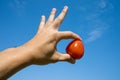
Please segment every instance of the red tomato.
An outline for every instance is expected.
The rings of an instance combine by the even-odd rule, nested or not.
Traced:
[[[70,55],[75,59],[79,59],[83,57],[82,56],[84,55],[84,46],[81,40],[77,39],[73,40],[68,46],[67,45],[66,52]]]

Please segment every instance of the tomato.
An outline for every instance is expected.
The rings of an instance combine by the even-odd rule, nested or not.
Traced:
[[[83,54],[84,56],[84,46],[81,40],[77,39],[74,39],[73,41],[69,43],[69,44],[66,48],[66,52],[70,55],[75,59],[79,59],[82,58]]]

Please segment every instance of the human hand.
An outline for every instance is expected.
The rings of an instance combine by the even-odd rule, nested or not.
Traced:
[[[56,46],[59,41],[63,39],[67,39],[76,38],[80,39],[80,37],[76,34],[70,31],[58,31],[59,27],[63,20],[68,10],[68,8],[66,5],[58,17],[54,19],[56,13],[56,9],[54,8],[53,8],[49,17],[47,21],[45,20],[45,16],[43,16],[42,15],[41,20],[38,31],[34,38],[29,41],[29,42],[22,46],[25,47],[26,47],[26,48],[31,50],[32,51],[28,54],[31,55],[33,59],[32,62],[34,64],[44,65],[45,64],[52,63],[60,61],[67,61],[71,63],[75,63],[75,60],[68,54],[63,54],[57,51]]]
[[[36,64],[43,65],[51,63],[54,63],[60,61],[67,61],[71,63],[75,63],[75,60],[68,54],[63,54],[57,51],[56,46],[59,41],[63,39],[67,39],[76,38],[80,39],[80,37],[76,34],[70,31],[62,31],[64,32],[58,31],[58,29],[64,18],[67,12],[68,8],[66,5],[63,10],[58,17],[54,19],[56,13],[56,9],[54,8],[53,8],[51,13],[48,19],[48,21],[45,20],[45,16],[42,16],[38,31],[34,37],[35,38],[33,38],[25,44],[21,46],[14,48],[9,48],[1,52],[0,53],[0,65],[1,63],[0,70],[0,80],[4,80],[8,78],[20,70],[32,64]]]

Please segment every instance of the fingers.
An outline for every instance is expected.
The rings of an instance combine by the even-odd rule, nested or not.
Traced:
[[[53,8],[50,15],[46,24],[48,25],[54,21],[54,19],[56,12],[56,8]]]
[[[73,64],[75,63],[75,59],[74,59],[68,54],[64,54],[57,52],[56,51],[57,57],[57,61],[66,61]]]
[[[45,16],[43,16],[45,15],[41,16],[41,21],[40,22],[39,29],[43,28],[45,24]]]
[[[55,20],[53,23],[54,28],[57,29],[58,29],[58,28],[62,22],[68,10],[68,7],[66,5],[60,14]]]
[[[63,32],[58,32],[58,41],[60,41],[62,39],[70,39],[75,38],[73,39],[78,39],[82,40],[81,37],[74,33],[70,31],[65,31]]]
[[[58,29],[58,28],[62,22],[68,10],[68,7],[66,5],[58,17],[54,20],[54,19],[56,12],[56,8],[53,8],[47,22],[46,23],[47,26],[49,26],[49,24],[52,24],[52,27],[56,29]],[[45,16],[42,16],[40,24],[39,28],[40,26],[40,29],[43,28],[44,24],[45,26]]]

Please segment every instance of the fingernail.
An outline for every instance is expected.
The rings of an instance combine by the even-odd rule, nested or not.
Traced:
[[[73,59],[71,62],[73,64],[75,64],[76,60]]]
[[[80,39],[82,42],[82,39],[79,35],[75,34],[76,38]]]
[[[56,11],[56,8],[53,8],[52,11]]]
[[[42,15],[41,18],[42,18],[46,16]]]
[[[64,6],[64,8],[68,8],[68,6]]]
[[[79,37],[81,41],[83,40],[81,39],[83,38]]]

